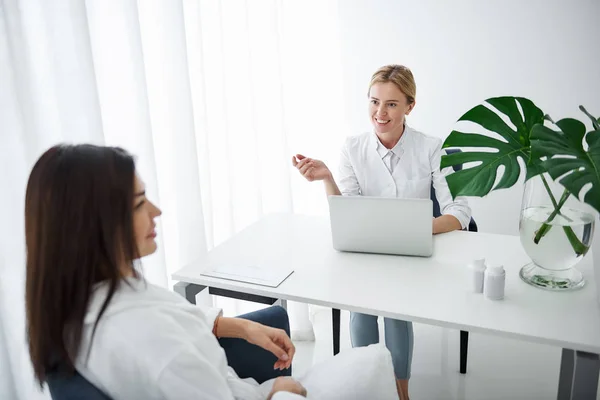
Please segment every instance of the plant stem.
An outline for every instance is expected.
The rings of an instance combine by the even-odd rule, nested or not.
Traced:
[[[548,194],[554,207],[554,210],[536,233],[534,240],[534,244],[539,244],[539,241],[550,231],[552,227],[549,223],[553,221],[558,214],[559,214],[570,222],[573,222],[570,218],[561,213],[560,210],[568,199],[571,193],[565,189],[558,203],[556,201],[544,176],[542,175],[541,177]],[[573,249],[577,255],[582,255],[587,253],[588,247],[581,242],[570,226],[563,226],[563,229]]]
[[[540,175],[545,188],[548,194],[556,212],[561,215],[570,222],[572,222],[572,220],[568,217],[560,213],[560,209],[568,197],[569,193],[566,189],[563,193],[561,200],[562,201],[563,196],[565,200],[563,201],[561,205],[558,205],[555,198],[554,197],[547,181],[543,174],[541,175]],[[550,218],[549,216],[549,221],[551,221],[557,215],[555,214]]]
[[[541,177],[543,183],[546,190],[555,209],[555,211],[558,207],[556,200],[554,197],[547,181],[543,174],[539,176]]]
[[[563,229],[573,249],[577,255],[584,255],[588,252],[589,247],[583,244],[576,235],[571,227],[567,226],[563,226]]]
[[[557,204],[550,191],[548,193],[550,194],[551,200],[554,206],[554,211],[552,212],[544,223],[536,233],[534,240],[534,244],[538,244],[542,237],[543,237],[549,232],[552,227],[553,226],[548,224],[553,221],[558,214],[560,214],[560,209],[564,204],[570,195],[569,191],[565,189],[558,204]],[[548,191],[549,189],[546,182],[545,184]]]

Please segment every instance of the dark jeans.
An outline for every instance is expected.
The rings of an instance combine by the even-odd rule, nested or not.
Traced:
[[[259,383],[281,376],[291,376],[292,368],[281,371],[273,369],[277,357],[268,351],[240,339],[223,338],[218,341],[225,351],[229,366],[233,368],[240,378],[253,378]],[[290,332],[289,321],[286,310],[279,306],[274,306],[237,317],[260,323],[264,325],[285,330],[289,336]]]

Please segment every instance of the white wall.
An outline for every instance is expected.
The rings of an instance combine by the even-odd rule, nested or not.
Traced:
[[[503,95],[527,96],[555,119],[566,117],[586,118],[577,108],[582,103],[596,116],[600,116],[600,52],[597,45],[600,35],[600,2],[595,0],[537,0],[533,1],[511,0],[478,1],[474,0],[432,1],[358,0],[340,0],[338,4],[342,45],[341,57],[344,70],[344,86],[347,123],[356,129],[349,135],[368,130],[366,91],[371,74],[380,66],[391,63],[404,64],[412,69],[417,83],[417,106],[407,121],[412,127],[444,139],[452,130],[455,122],[464,112],[487,98]],[[469,200],[481,231],[517,235],[522,185],[511,189],[493,193],[486,198]]]

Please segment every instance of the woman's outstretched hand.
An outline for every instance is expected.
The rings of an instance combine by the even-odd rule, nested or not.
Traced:
[[[306,157],[300,154],[296,154],[298,155],[292,157],[292,163],[295,168],[297,168],[301,175],[310,182],[315,181],[323,180],[332,179],[332,175],[329,169],[324,162],[314,159]]]

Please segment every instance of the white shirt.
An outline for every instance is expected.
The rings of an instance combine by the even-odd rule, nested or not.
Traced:
[[[74,366],[80,374],[114,400],[156,400],[161,399],[184,400],[265,400],[272,389],[272,380],[259,385],[252,379],[240,379],[228,365],[225,353],[212,332],[215,319],[221,310],[191,304],[178,294],[138,279],[130,278],[119,285],[98,325],[87,360],[93,326],[107,293],[107,284],[100,284],[95,287],[85,318],[81,350]],[[315,366],[298,379],[308,390],[308,399],[325,400],[343,399],[348,400],[375,398],[384,400],[397,398],[391,355],[384,345],[351,350]],[[305,398],[286,392],[277,392],[272,400],[299,400]],[[354,379],[360,373],[361,379]]]
[[[359,195],[379,197],[416,198],[430,198],[430,188],[433,181],[436,197],[440,205],[440,210],[443,215],[454,215],[464,229],[468,227],[471,216],[471,211],[465,198],[460,196],[453,200],[446,181],[446,176],[454,171],[449,167],[440,170],[441,155],[446,153],[441,149],[442,141],[438,138],[428,136],[405,125],[405,131],[397,144],[390,151],[382,145],[376,134],[372,132],[350,137],[346,141],[342,149],[338,181],[339,189],[343,195]]]
[[[94,323],[107,292],[107,285],[103,284],[96,287],[85,318],[82,346],[76,365],[80,374],[115,400],[190,399],[258,399],[265,400],[271,387],[261,387],[254,380],[241,380],[228,365],[225,354],[212,332],[215,319],[221,310],[191,304],[178,294],[143,281],[131,278],[120,285],[98,325],[88,360],[85,360]]]
[[[383,161],[390,174],[395,170],[399,163],[403,153],[403,149],[402,147],[406,136],[403,134],[397,144],[391,149],[387,149],[380,141],[375,135],[377,142],[376,149]]]

